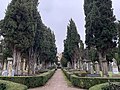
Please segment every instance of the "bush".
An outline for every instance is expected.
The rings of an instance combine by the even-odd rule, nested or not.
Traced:
[[[73,73],[77,76],[83,77],[87,76],[88,73],[85,71],[78,71]]]
[[[27,90],[27,86],[21,84],[15,83],[8,81],[0,80],[0,90]]]
[[[109,81],[112,82],[120,82],[120,78],[109,78],[105,77],[107,78],[101,77],[79,77],[74,74],[73,73],[68,71],[64,69],[63,70],[63,71],[67,77],[71,82],[73,85],[81,88],[88,89],[93,86],[99,84],[105,83]]]
[[[28,88],[32,88],[41,86],[45,85],[45,84],[49,79],[50,78],[51,78],[55,71],[56,70],[51,70],[49,71],[44,73],[36,76],[22,76],[8,77],[0,77],[1,80],[6,80],[18,83],[26,85]]]
[[[111,84],[109,83],[105,83],[96,85],[90,88],[89,90],[120,90],[120,82],[116,82],[112,83]]]
[[[89,89],[90,90],[104,90],[104,88],[108,87],[109,84],[107,83],[102,83],[104,84],[99,84],[94,86]],[[106,90],[107,90],[107,89],[106,88]]]

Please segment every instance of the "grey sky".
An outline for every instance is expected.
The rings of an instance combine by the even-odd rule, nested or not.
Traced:
[[[85,24],[84,19],[83,2],[85,0],[40,0],[40,3],[38,8],[40,12],[42,19],[45,25],[46,25],[52,29],[55,33],[56,37],[56,42],[58,50],[58,52],[62,52],[63,50],[63,41],[66,37],[66,32],[67,32],[66,28],[70,19],[71,19],[72,17],[75,22],[82,40],[85,41],[85,37],[84,22]],[[1,0],[0,5],[0,19],[3,19],[5,14],[5,10],[8,4],[11,0]],[[120,8],[119,3],[120,5],[120,0],[112,0],[113,2],[114,13],[116,16],[116,18],[120,20]]]

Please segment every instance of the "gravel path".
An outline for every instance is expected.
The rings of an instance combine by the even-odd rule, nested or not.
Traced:
[[[28,89],[31,90],[84,90],[82,89],[81,89],[70,87],[66,84],[68,83],[66,82],[62,72],[60,69],[58,69],[53,76],[46,84],[45,86],[32,89]]]

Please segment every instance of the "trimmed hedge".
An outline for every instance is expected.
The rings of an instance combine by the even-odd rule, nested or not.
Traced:
[[[111,82],[111,84],[107,83],[99,84],[94,86],[89,89],[90,90],[120,90],[120,82]]]
[[[104,84],[99,84],[94,86],[88,89],[91,90],[103,90],[103,88],[108,87],[109,84],[107,83],[102,83]]]
[[[0,77],[0,80],[6,80],[11,81],[17,83],[19,83],[25,85],[29,88],[33,88],[45,85],[46,82],[51,78],[55,71],[55,69],[51,70],[42,74],[35,76],[21,76],[7,77]]]
[[[0,90],[27,90],[27,86],[20,84],[8,81],[0,80]]]
[[[63,70],[64,73],[74,86],[86,89],[88,89],[93,86],[99,84],[105,83],[109,81],[112,82],[120,82],[120,78],[114,78],[110,77],[112,78],[97,77],[79,77],[75,75],[72,73],[71,73],[68,71],[64,69]]]

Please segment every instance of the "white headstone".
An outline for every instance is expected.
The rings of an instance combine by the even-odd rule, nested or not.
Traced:
[[[12,61],[8,61],[8,68],[7,66],[8,70],[8,76],[12,76]]]
[[[94,74],[93,63],[91,61],[90,66],[90,73],[93,74]]]
[[[113,74],[119,74],[118,67],[116,63],[114,61],[112,64],[112,70]]]
[[[95,64],[95,68],[96,72],[95,70],[96,74],[100,74],[100,67],[98,61],[96,61]]]

